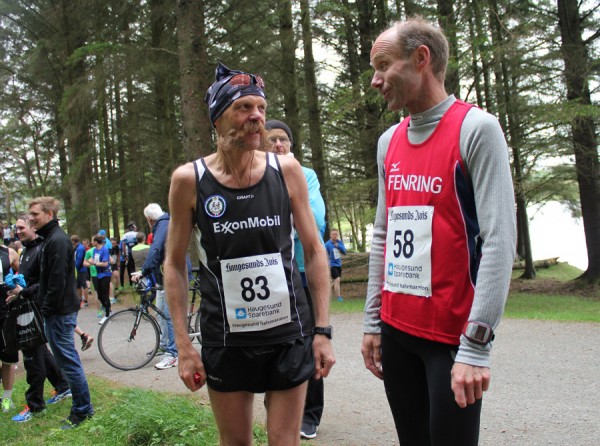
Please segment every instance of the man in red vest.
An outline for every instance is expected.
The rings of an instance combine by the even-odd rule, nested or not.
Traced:
[[[482,395],[489,385],[491,341],[502,314],[508,291],[516,243],[514,196],[506,141],[495,117],[448,94],[443,86],[448,57],[448,42],[440,29],[417,17],[394,25],[377,38],[371,51],[371,64],[374,69],[371,85],[382,94],[392,111],[407,109],[410,116],[380,136],[378,145],[379,197],[370,259],[368,294],[365,308],[364,335],[361,349],[366,367],[383,381],[401,445],[477,445]]]

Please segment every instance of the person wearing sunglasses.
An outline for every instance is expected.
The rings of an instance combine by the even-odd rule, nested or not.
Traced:
[[[270,445],[298,445],[308,378],[327,377],[335,361],[330,339],[329,310],[329,281],[326,255],[320,240],[309,202],[307,184],[300,164],[292,157],[280,157],[264,151],[267,141],[264,125],[267,106],[263,80],[257,75],[229,69],[220,63],[216,70],[216,79],[206,94],[210,118],[218,135],[216,153],[177,168],[172,176],[169,198],[171,217],[164,270],[167,296],[172,315],[179,355],[179,375],[189,390],[196,391],[206,383],[222,445],[252,443],[252,408],[255,393],[264,393],[267,412],[267,429]],[[201,318],[202,356],[189,341],[187,319],[188,288],[185,257],[193,230],[200,258]],[[313,300],[314,319],[293,254],[294,228],[298,233],[304,252],[305,267]]]

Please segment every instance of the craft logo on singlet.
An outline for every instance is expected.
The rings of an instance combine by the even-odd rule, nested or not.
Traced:
[[[256,217],[248,217],[247,219],[236,221],[213,222],[213,228],[215,233],[232,234],[239,230],[245,230],[257,228],[272,227],[281,225],[280,216],[278,215],[272,215],[274,216]]]
[[[213,218],[217,218],[221,217],[224,213],[226,208],[226,203],[224,198],[220,195],[213,195],[206,199],[204,207],[207,215]]]

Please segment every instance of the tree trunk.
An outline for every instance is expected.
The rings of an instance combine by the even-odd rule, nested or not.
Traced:
[[[450,52],[445,79],[445,89],[449,94],[453,94],[460,99],[459,70],[458,66],[459,60],[459,49],[456,26],[456,14],[454,11],[454,6],[455,2],[452,0],[437,0],[437,8],[439,15],[438,21],[448,40]]]
[[[313,37],[310,20],[309,0],[301,0],[300,4],[301,8],[301,17],[302,33],[304,45],[304,68],[305,86],[307,98],[308,116],[309,137],[312,156],[312,167],[315,171],[321,185],[324,187],[326,183],[324,158],[323,151],[323,142],[321,122],[321,111],[319,103],[319,96],[316,75],[316,71],[312,45]]]
[[[571,123],[572,138],[575,157],[575,163],[580,194],[582,216],[588,256],[588,268],[580,278],[582,282],[590,284],[600,284],[600,165],[594,120],[592,116],[586,115],[583,109],[591,106],[591,99],[589,83],[591,65],[586,44],[582,37],[581,19],[578,0],[557,0],[559,23],[561,35],[561,47],[565,65],[565,78],[567,90],[567,99],[573,106],[573,111]]]
[[[193,160],[199,157],[208,155],[213,151],[212,136],[212,125],[209,118],[207,106],[204,102],[206,91],[214,79],[209,68],[208,59],[206,30],[204,13],[205,5],[203,0],[178,0],[176,9],[177,21],[177,37],[178,43],[183,129],[183,146],[187,161]]]

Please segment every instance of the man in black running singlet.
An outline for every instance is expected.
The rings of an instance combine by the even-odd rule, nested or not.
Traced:
[[[222,445],[252,443],[252,406],[255,393],[266,393],[269,445],[300,445],[299,434],[308,377],[326,377],[335,361],[331,344],[331,328],[328,317],[329,281],[325,251],[320,241],[309,202],[307,184],[300,164],[292,158],[281,157],[262,151],[266,144],[264,83],[259,76],[230,69],[219,63],[215,81],[206,94],[210,116],[218,136],[216,153],[175,169],[172,179],[169,200],[171,216],[165,265],[165,284],[179,351],[179,375],[189,389],[195,392],[206,382]],[[192,231],[198,248],[200,263],[202,357],[189,341],[187,322],[188,286],[185,257]],[[293,241],[295,228],[304,249],[305,268],[313,301],[314,318],[311,313],[294,256]]]

